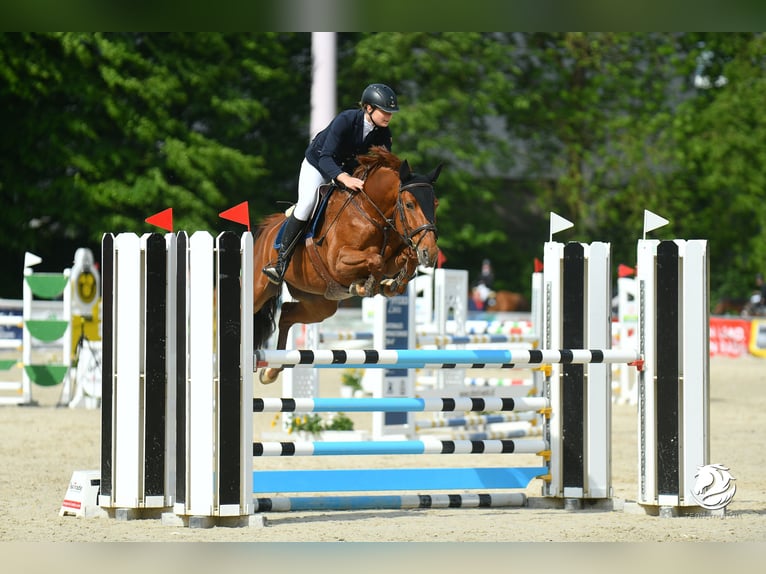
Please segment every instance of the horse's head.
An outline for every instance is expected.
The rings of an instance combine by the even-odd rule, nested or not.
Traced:
[[[438,254],[435,212],[438,204],[433,187],[442,168],[441,164],[428,175],[417,174],[412,171],[407,161],[403,161],[383,147],[372,147],[369,153],[358,157],[359,165],[354,175],[366,180],[364,192],[371,200],[380,214],[384,214],[387,224],[393,226],[403,242],[416,254],[419,265],[433,267],[436,263]]]
[[[399,168],[399,176],[400,184],[397,205],[398,216],[396,225],[404,239],[417,255],[419,265],[423,266],[432,267],[436,265],[438,254],[436,220],[436,209],[438,205],[433,186],[439,175],[442,168],[441,164],[427,175],[420,175],[412,172],[406,159]]]

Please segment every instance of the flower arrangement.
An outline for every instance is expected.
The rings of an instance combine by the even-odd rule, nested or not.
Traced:
[[[352,420],[343,412],[334,413],[328,421],[324,421],[319,414],[311,414],[303,416],[297,416],[292,419],[287,433],[299,432],[314,435],[319,435],[324,431],[349,431],[354,430],[354,425]]]

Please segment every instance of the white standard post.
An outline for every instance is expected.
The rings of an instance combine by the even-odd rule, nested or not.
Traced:
[[[587,374],[585,451],[587,458],[584,498],[612,498],[611,477],[611,395],[612,365],[602,363],[587,365]],[[611,349],[611,274],[610,243],[595,242],[590,245],[588,256],[586,347],[592,349]]]
[[[103,404],[102,409],[111,408],[114,414],[112,418],[114,427],[113,440],[112,466],[114,470],[112,500],[100,502],[102,506],[135,509],[141,507],[143,466],[143,412],[141,367],[144,359],[144,349],[142,337],[143,308],[142,303],[142,266],[141,239],[133,233],[121,233],[115,238],[114,275],[114,355],[113,404]]]
[[[702,240],[688,240],[683,247],[684,266],[683,271],[683,377],[684,383],[682,404],[683,422],[683,455],[682,460],[683,500],[686,505],[693,505],[692,490],[695,484],[695,474],[700,466],[710,463],[709,424],[709,327],[710,323],[709,282],[709,260],[707,256],[707,242]]]
[[[434,314],[436,333],[443,334],[466,335],[468,285],[468,270],[436,269],[434,273]],[[465,392],[466,368],[457,368],[455,369],[439,369],[436,374],[437,389],[461,392]],[[446,328],[449,320],[453,321],[455,328],[453,333]],[[465,345],[451,345],[450,348],[465,348]],[[454,396],[450,392],[448,396]]]
[[[638,504],[674,509],[698,506],[691,494],[697,469],[709,463],[709,267],[706,251],[707,244],[705,240],[683,241],[642,240],[638,242],[639,328],[639,342],[645,362],[638,384],[639,479]]]
[[[545,395],[550,401],[552,410],[547,433],[551,451],[550,463],[551,479],[544,488],[544,495],[576,499],[603,499],[612,497],[610,458],[611,378],[610,364],[588,364],[582,366],[582,380],[578,378],[579,367],[553,364]],[[542,347],[546,349],[576,348],[569,343],[574,337],[584,349],[611,349],[611,284],[610,245],[606,243],[583,244],[547,242],[544,251],[543,303],[544,329],[540,330]]]
[[[186,483],[186,500],[176,501],[174,514],[201,520],[200,524],[212,525],[214,519],[239,518],[252,514],[253,479],[252,474],[253,337],[252,330],[253,292],[252,235],[246,232],[239,240],[231,234],[221,234],[215,241],[208,232],[195,232],[190,239],[187,261],[188,293],[188,307],[185,314],[187,354],[186,358],[185,433],[185,468],[177,471],[184,472]],[[236,322],[239,328],[239,337],[232,336]]]
[[[189,357],[187,364],[187,442],[187,493],[186,508],[181,512],[176,508],[176,514],[213,516],[215,507],[214,494],[215,470],[212,449],[214,442],[215,419],[214,368],[215,355],[213,322],[214,308],[213,238],[208,232],[195,232],[190,239],[188,279],[189,307],[187,342]]]
[[[32,307],[34,295],[25,277],[33,274],[33,269],[29,267],[24,268],[23,293],[22,324],[32,318]],[[22,365],[27,365],[32,364],[32,337],[27,327],[23,325],[22,332],[22,357],[21,361]],[[32,394],[31,379],[27,373],[26,368],[22,368],[21,393],[21,397],[18,399],[20,404],[28,404],[32,402]]]
[[[544,285],[542,272],[533,272],[531,282],[531,320],[535,338],[534,346],[537,348],[543,348],[542,340],[543,342],[545,320],[543,300],[544,298]],[[535,395],[541,395],[543,390],[545,376],[541,369],[536,369],[532,371],[533,384]]]
[[[241,478],[241,511],[246,514],[250,514],[254,511],[253,504],[253,459],[252,455],[253,435],[253,415],[254,377],[253,330],[252,326],[254,305],[254,297],[253,236],[250,232],[242,234],[241,245],[241,317],[240,321],[241,337],[241,374],[242,378],[241,391],[241,451],[240,456]]]

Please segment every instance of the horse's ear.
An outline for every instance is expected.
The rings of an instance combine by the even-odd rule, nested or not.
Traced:
[[[430,182],[432,183],[436,182],[443,167],[443,163],[441,163],[427,176]]]
[[[400,167],[399,171],[399,175],[400,181],[408,181],[411,177],[412,174],[411,169],[407,160],[403,160]]]

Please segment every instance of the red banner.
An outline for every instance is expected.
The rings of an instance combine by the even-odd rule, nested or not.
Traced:
[[[710,357],[716,356],[737,357],[749,354],[749,343],[751,332],[751,326],[750,321],[742,319],[715,317],[710,317]]]

